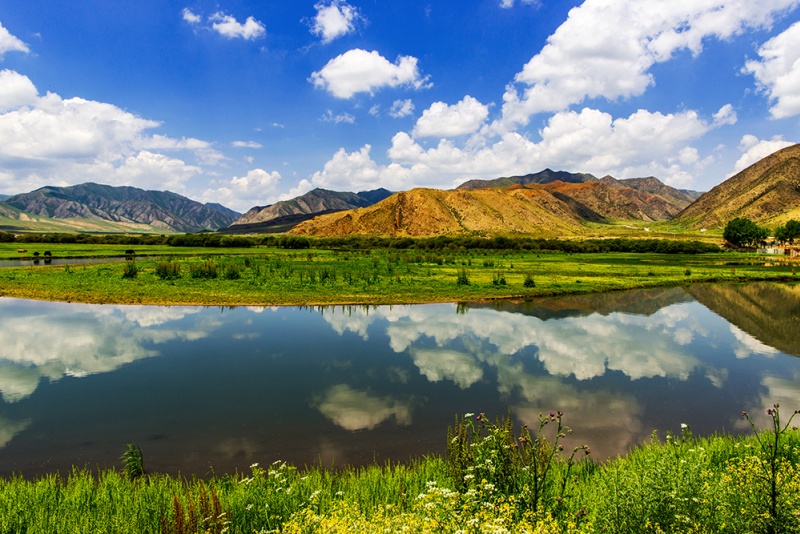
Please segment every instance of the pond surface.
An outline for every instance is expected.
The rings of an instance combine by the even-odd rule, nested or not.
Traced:
[[[492,417],[510,412],[516,421],[535,425],[539,412],[563,411],[576,443],[587,443],[599,459],[614,456],[650,437],[653,430],[679,432],[681,423],[689,424],[695,434],[748,431],[739,414],[747,409],[764,425],[764,410],[775,401],[794,411],[800,398],[800,285],[755,284],[751,285],[710,285],[517,302],[335,308],[221,308],[83,305],[0,298],[0,475],[66,472],[73,465],[95,468],[117,466],[126,442],[141,445],[148,470],[202,476],[249,470],[250,463],[284,460],[300,465],[368,464],[445,451],[447,427],[458,413],[483,412]]]
[[[0,260],[0,268],[53,266],[64,265],[85,265],[105,263],[120,263],[128,260],[123,256],[117,256],[115,257],[77,258],[62,258],[58,257],[47,259],[43,257],[39,259],[12,259]],[[146,260],[155,258],[150,256],[136,256],[135,260]]]

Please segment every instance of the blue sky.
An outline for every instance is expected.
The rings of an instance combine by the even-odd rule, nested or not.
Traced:
[[[302,194],[314,187],[353,191],[384,187],[396,191],[419,187],[451,188],[466,180],[537,172],[545,168],[626,178],[653,175],[676,187],[707,190],[756,160],[800,139],[800,0],[492,0],[381,2],[377,0],[216,0],[113,2],[109,0],[0,0],[0,194],[15,194],[47,185],[71,185],[88,181],[173,191],[204,202],[217,201],[240,211]]]

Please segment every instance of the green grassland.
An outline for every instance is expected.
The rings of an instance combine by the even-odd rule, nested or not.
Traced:
[[[355,249],[315,248],[295,250],[264,246],[226,249],[150,245],[134,247],[138,258],[134,261],[74,266],[41,265],[0,269],[0,296],[89,303],[247,305],[388,304],[478,300],[611,291],[710,281],[730,281],[795,280],[796,265],[784,258],[729,252],[694,254],[624,253],[574,253],[519,250],[359,248]],[[122,257],[127,247],[123,245],[0,243],[0,259],[50,252],[53,257]]]

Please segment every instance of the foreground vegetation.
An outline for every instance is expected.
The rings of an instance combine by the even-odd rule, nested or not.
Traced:
[[[265,468],[253,463],[250,473],[192,481],[146,472],[136,448],[129,445],[123,471],[109,470],[96,474],[76,468],[67,478],[52,475],[30,481],[19,477],[0,479],[0,533],[45,532],[117,533],[410,532],[528,532],[535,533],[588,532],[638,533],[645,532],[783,533],[800,531],[800,433],[780,417],[779,406],[770,408],[771,428],[748,438],[725,436],[697,439],[684,424],[677,436],[668,433],[630,451],[626,456],[599,463],[592,460],[587,446],[564,451],[561,441],[569,432],[560,412],[541,416],[539,428],[515,430],[507,419],[491,422],[483,415],[466,414],[449,431],[448,457],[430,457],[401,464],[331,471],[320,468],[299,469],[279,461]]]
[[[27,244],[24,255],[38,254],[46,260],[35,266],[0,268],[0,296],[76,302],[111,303],[237,305],[382,304],[457,301],[597,292],[673,285],[706,281],[794,280],[797,268],[788,260],[760,255],[728,252],[685,253],[680,242],[655,242],[655,246],[676,252],[576,252],[518,248],[476,249],[455,246],[435,247],[436,241],[413,242],[414,246],[373,248],[356,241],[357,246],[321,248],[290,248],[267,246],[222,249],[189,246],[176,248],[165,245],[137,246],[127,261],[123,261],[126,246],[79,244]],[[118,257],[118,262],[87,265],[50,265],[46,259],[73,256]],[[20,256],[18,244],[0,244],[0,257]],[[559,246],[582,250],[595,245],[565,242]],[[491,241],[511,248],[521,243]],[[619,240],[603,243],[604,247],[620,245]]]

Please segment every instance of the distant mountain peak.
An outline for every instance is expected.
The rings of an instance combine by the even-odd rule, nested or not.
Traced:
[[[544,184],[559,181],[567,183],[581,183],[593,181],[597,181],[597,178],[590,174],[584,173],[572,173],[564,171],[554,171],[551,169],[547,168],[539,172],[520,176],[503,177],[491,180],[470,180],[458,186],[456,189],[464,189],[501,188],[513,185]]]
[[[235,231],[237,226],[250,228],[267,227],[270,221],[277,221],[282,224],[289,220],[299,222],[306,219],[311,215],[321,213],[327,213],[370,206],[390,196],[391,192],[383,188],[370,191],[363,191],[358,193],[333,191],[321,188],[315,188],[301,196],[265,206],[256,206],[240,217],[232,224],[229,230]]]

